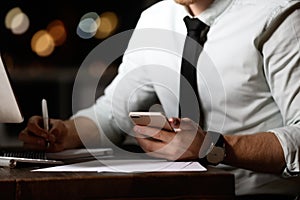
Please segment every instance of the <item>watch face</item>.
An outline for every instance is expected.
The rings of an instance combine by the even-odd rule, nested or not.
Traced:
[[[216,145],[212,150],[207,156],[207,161],[213,164],[217,164],[223,161],[223,160],[225,156],[225,152],[224,148],[220,147],[216,147]]]

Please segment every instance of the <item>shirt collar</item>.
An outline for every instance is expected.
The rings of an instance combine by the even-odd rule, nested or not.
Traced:
[[[214,0],[214,2],[204,11],[199,15],[198,16],[194,16],[196,17],[208,25],[211,26],[218,17],[219,16],[221,15],[230,4],[233,0]],[[190,17],[192,17],[187,8],[185,6],[185,11],[187,12]]]

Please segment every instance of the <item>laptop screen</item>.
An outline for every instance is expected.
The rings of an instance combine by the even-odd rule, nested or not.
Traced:
[[[21,113],[15,97],[11,86],[5,66],[5,64],[2,58],[0,52],[0,123],[19,123],[23,122],[23,117]]]

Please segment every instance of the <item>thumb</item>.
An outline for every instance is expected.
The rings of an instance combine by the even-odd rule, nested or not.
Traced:
[[[181,117],[180,122],[179,128],[182,130],[192,130],[199,129],[200,127],[197,123],[192,120],[188,118],[182,118]]]

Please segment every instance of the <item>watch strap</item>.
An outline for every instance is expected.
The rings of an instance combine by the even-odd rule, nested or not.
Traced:
[[[213,149],[217,147],[218,148],[222,148],[222,149],[224,153],[222,160],[224,159],[225,155],[225,141],[224,137],[221,133],[212,131],[208,131],[206,134],[206,135],[201,147],[202,148],[199,153],[199,161],[202,165],[206,166],[207,165],[217,165],[221,162],[214,163],[208,161],[207,156],[208,155],[211,153],[212,153]],[[203,150],[204,149],[206,150]]]

